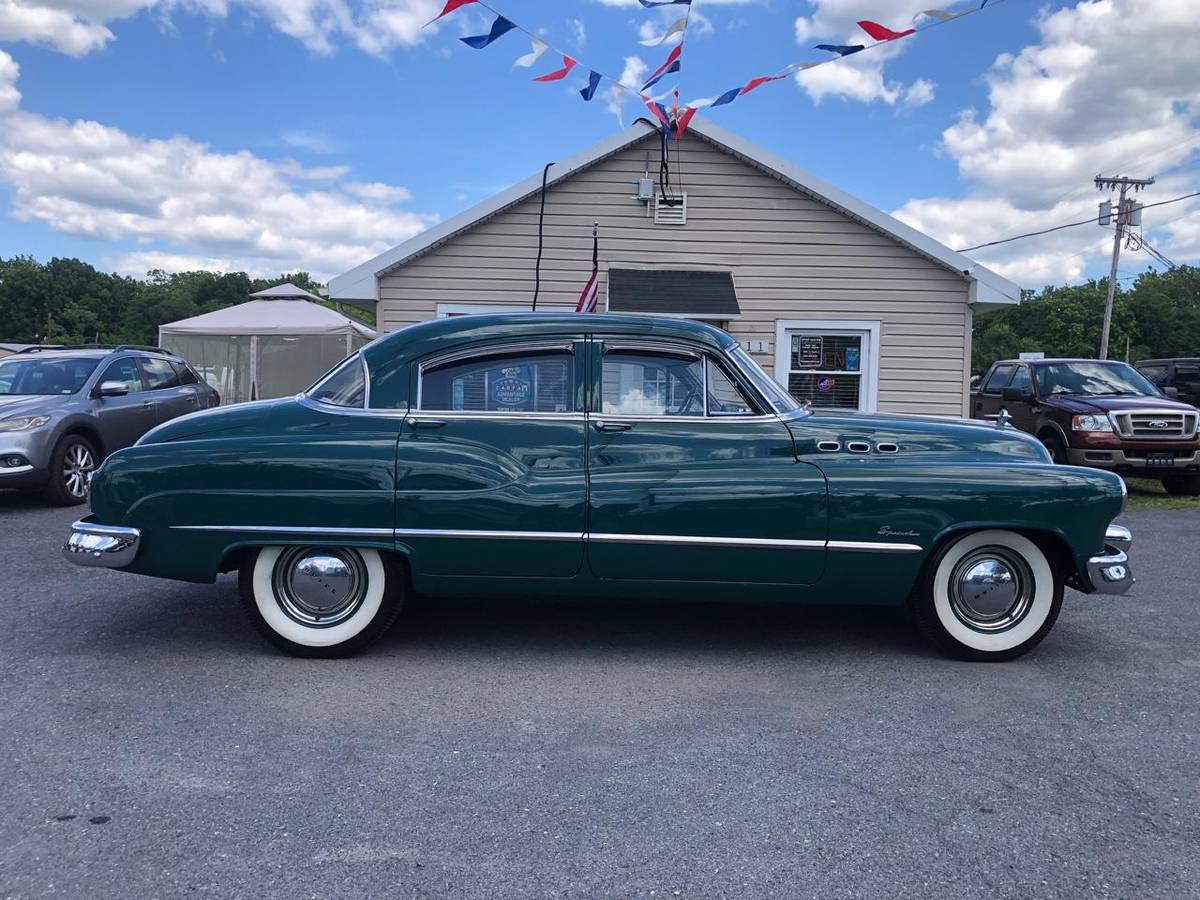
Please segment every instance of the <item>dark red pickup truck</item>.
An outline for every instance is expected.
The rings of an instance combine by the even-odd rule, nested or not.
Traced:
[[[1197,434],[1200,409],[1168,397],[1130,365],[1113,361],[1077,359],[1044,359],[1040,360],[1006,360],[995,363],[979,383],[970,400],[973,418],[993,417],[1006,409],[1015,427],[1039,437],[1058,463],[1109,469],[1125,475],[1161,479],[1169,494],[1200,496],[1200,438]]]

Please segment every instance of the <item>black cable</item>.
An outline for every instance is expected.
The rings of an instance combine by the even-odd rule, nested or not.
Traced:
[[[535,267],[535,288],[532,303],[532,310],[536,312],[536,306],[540,290],[540,268],[543,252],[543,232],[547,181],[549,169],[553,166],[554,162],[549,162],[544,167],[542,180],[538,232],[538,243]]]
[[[955,251],[964,253],[1002,244],[1029,237],[1038,236],[1081,225],[1098,223],[1101,217],[1098,215],[1092,218],[1076,222],[1063,224],[1042,230],[1010,237]],[[1141,209],[1148,209],[1173,203],[1199,196],[1200,192],[1195,192],[1165,201],[1143,205]],[[1117,215],[1115,211],[1110,215]]]

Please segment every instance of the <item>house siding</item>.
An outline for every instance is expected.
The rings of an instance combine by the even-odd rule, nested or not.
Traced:
[[[742,314],[727,326],[736,339],[767,341],[768,352],[755,356],[768,372],[774,372],[775,320],[873,320],[881,324],[878,381],[879,410],[957,416],[966,413],[965,374],[968,364],[971,314],[967,279],[697,136],[687,135],[671,155],[673,186],[689,195],[686,226],[655,225],[646,204],[635,201],[635,181],[645,170],[647,151],[656,172],[658,140],[654,135],[570,176],[547,191],[539,308],[573,308],[590,268],[592,221],[600,223],[600,296],[603,309],[609,267],[706,268],[732,271]],[[436,317],[438,303],[510,304],[527,309],[533,293],[539,204],[535,195],[378,276],[380,330],[391,331]]]

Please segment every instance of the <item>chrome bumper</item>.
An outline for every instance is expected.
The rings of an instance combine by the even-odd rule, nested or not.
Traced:
[[[93,524],[85,521],[77,521],[72,526],[71,532],[63,547],[63,554],[66,559],[76,565],[90,567],[120,568],[129,565],[137,555],[140,539],[140,531],[134,528]]]
[[[1132,543],[1132,536],[1130,530],[1124,526],[1110,525],[1106,531],[1105,540],[1105,553],[1089,558],[1087,566],[1087,575],[1094,593],[1113,594],[1124,594],[1135,582],[1127,553]]]

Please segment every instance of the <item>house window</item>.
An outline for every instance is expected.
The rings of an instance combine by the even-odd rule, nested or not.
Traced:
[[[874,322],[799,321],[777,322],[776,347],[776,378],[795,399],[811,403],[816,408],[874,411],[877,391],[876,377],[879,331],[879,324]]]

